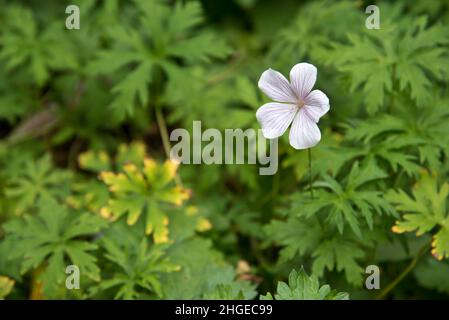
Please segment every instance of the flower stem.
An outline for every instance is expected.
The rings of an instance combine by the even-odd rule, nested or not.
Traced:
[[[312,159],[311,148],[310,148],[306,150],[308,150],[308,158],[309,176],[309,186],[311,198],[312,199],[314,198],[312,186]]]
[[[272,186],[271,201],[272,209],[272,213],[274,213],[275,209],[275,205],[277,196],[279,192],[280,182],[280,174],[279,172],[274,175],[273,174]]]

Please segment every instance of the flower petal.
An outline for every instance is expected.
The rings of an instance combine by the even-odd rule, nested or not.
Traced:
[[[272,69],[268,69],[262,73],[258,83],[259,88],[269,97],[273,100],[279,102],[295,103],[297,99],[294,92],[289,83],[287,79],[279,72]]]
[[[307,63],[298,63],[291,69],[290,74],[290,79],[291,85],[295,93],[299,98],[304,99],[309,94],[313,87],[316,81],[317,77],[317,69],[314,65]]]
[[[298,109],[296,105],[272,102],[266,104],[262,106],[257,110],[256,115],[257,119],[261,125],[263,134],[264,137],[268,139],[276,138],[280,136],[285,132],[295,116],[298,111]]]
[[[317,123],[321,117],[328,112],[330,108],[329,101],[328,97],[322,91],[318,90],[314,90],[309,93],[305,99],[305,105],[304,107],[309,117]]]
[[[289,134],[290,145],[296,149],[305,149],[310,148],[314,146],[319,142],[321,138],[321,134],[319,129],[317,125],[313,120],[309,118],[305,109],[301,108],[295,117]]]

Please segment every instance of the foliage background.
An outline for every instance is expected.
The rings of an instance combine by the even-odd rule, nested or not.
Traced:
[[[381,30],[365,29],[367,1],[291,1],[287,0],[179,1],[145,0],[10,1],[1,0],[0,19],[0,297],[14,299],[245,299],[262,298],[299,299],[348,298],[347,294],[334,292],[326,285],[319,289],[318,281],[348,293],[351,299],[448,299],[449,290],[449,235],[448,196],[449,114],[448,79],[449,10],[447,1],[375,1],[380,8]],[[312,176],[315,199],[310,200],[306,152],[293,150],[284,136],[280,141],[280,169],[275,176],[259,176],[256,165],[180,165],[166,162],[166,132],[179,127],[191,129],[193,120],[201,120],[204,128],[259,128],[254,112],[267,100],[256,87],[261,72],[271,66],[285,74],[299,61],[311,62],[319,68],[317,87],[327,93],[331,102],[330,112],[319,122],[324,138],[313,150]],[[364,289],[365,267],[374,264],[381,268],[381,291]],[[81,30],[65,30],[66,5],[77,4],[81,11]],[[81,267],[81,290],[65,289],[66,266],[71,264]]]

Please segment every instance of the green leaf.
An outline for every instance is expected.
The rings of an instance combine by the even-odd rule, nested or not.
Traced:
[[[93,235],[107,226],[108,222],[99,217],[86,213],[73,212],[51,199],[41,199],[39,203],[38,215],[34,216],[27,215],[19,219],[14,219],[5,224],[6,240],[13,244],[10,259],[21,258],[21,274],[44,266],[44,270],[40,275],[45,295],[51,298],[55,293],[56,288],[60,287],[66,276],[65,268],[72,264],[79,267],[81,273],[96,281],[100,281],[100,270],[96,264],[97,258],[90,253],[98,247],[94,244],[81,238]]]
[[[349,300],[349,294],[332,290],[329,285],[320,286],[317,278],[313,276],[308,276],[305,271],[301,268],[299,272],[292,270],[289,276],[288,283],[282,282],[278,282],[277,291],[274,295],[274,300]],[[264,296],[260,296],[261,300],[273,300],[273,294],[268,293]]]
[[[21,171],[9,178],[5,194],[15,200],[15,211],[20,214],[27,210],[32,209],[40,199],[47,200],[55,200],[62,199],[68,195],[69,187],[68,181],[70,181],[71,176],[69,172],[64,171],[53,168],[50,157],[47,155],[38,160],[25,162],[22,166]]]
[[[281,221],[273,220],[265,229],[268,237],[275,242],[283,247],[280,253],[280,262],[283,262],[291,260],[298,254],[303,255],[307,252],[315,248],[319,243],[321,236],[321,231],[318,224],[314,224],[295,217],[294,218],[290,218],[286,221]]]
[[[0,300],[4,299],[11,291],[13,289],[15,282],[15,281],[5,276],[1,276],[0,274]]]
[[[333,238],[326,241],[322,241],[314,251],[313,255],[315,259],[312,266],[313,275],[322,276],[325,269],[332,270],[343,271],[348,282],[356,286],[360,286],[362,279],[362,275],[363,269],[357,260],[364,258],[365,254],[363,250],[361,250],[359,246],[350,241],[343,239]]]
[[[449,285],[447,281],[447,275],[449,272],[449,264],[445,261],[438,261],[432,258],[428,258],[422,263],[418,265],[414,272],[414,277],[418,280],[419,284],[426,288],[431,289],[435,289],[440,292],[445,293],[449,295]]]
[[[383,197],[381,192],[366,186],[368,184],[386,178],[386,173],[374,163],[370,162],[360,167],[357,161],[342,184],[330,176],[325,175],[323,180],[315,182],[312,186],[319,191],[317,198],[312,200],[304,193],[298,194],[292,196],[293,204],[291,211],[296,211],[298,216],[310,217],[318,213],[323,211],[327,212],[327,221],[332,225],[338,228],[339,232],[343,233],[346,222],[353,232],[361,238],[360,219],[364,220],[371,230],[373,226],[373,218],[374,214],[382,215],[384,213],[388,215],[394,215],[395,213],[391,205]]]
[[[2,48],[0,51],[0,60],[6,61],[6,68],[9,72],[19,67],[23,71],[30,73],[37,85],[41,86],[49,79],[51,71],[68,70],[72,70],[77,68],[78,64],[77,60],[73,53],[72,46],[68,40],[64,35],[64,30],[61,23],[56,22],[47,25],[44,29],[40,28],[32,12],[28,9],[18,6],[8,6],[8,17],[1,37],[2,43]]]
[[[164,74],[170,74],[179,70],[179,63],[186,64],[194,64],[206,62],[213,58],[223,58],[230,52],[223,40],[208,31],[192,32],[195,27],[199,27],[203,19],[200,5],[196,2],[178,3],[172,7],[164,1],[158,0],[135,0],[135,5],[138,10],[138,27],[130,28],[118,26],[113,28],[109,34],[112,44],[111,48],[100,52],[97,60],[90,64],[90,69],[93,74],[104,74],[111,75],[119,70],[127,71],[125,76],[120,79],[110,91],[116,95],[110,106],[118,118],[122,119],[128,115],[134,115],[135,106],[146,107],[151,98],[150,93],[154,91],[161,93]]]
[[[99,172],[107,170],[111,170],[111,161],[109,156],[106,152],[102,151],[97,151],[89,150],[89,151],[82,153],[78,156],[78,162],[81,168],[87,170],[93,171],[95,172]]]
[[[180,206],[189,196],[187,190],[180,186],[174,184],[174,180],[177,168],[177,164],[169,160],[161,165],[157,164],[154,160],[147,158],[143,160],[143,167],[140,168],[132,163],[125,164],[123,168],[123,172],[116,174],[112,172],[101,172],[101,178],[108,187],[112,195],[107,206],[102,209],[102,214],[106,216],[112,215],[115,220],[123,215],[127,215],[127,224],[134,225],[143,215],[145,222],[145,234],[148,235],[152,234],[153,238],[156,243],[169,242],[168,231],[169,218],[166,212],[170,207],[170,205]]]
[[[228,285],[218,284],[212,292],[208,293],[207,293],[202,297],[206,300],[244,300],[245,298],[243,292],[240,290],[235,290],[232,285],[226,284]]]
[[[173,244],[168,251],[169,256],[173,262],[182,266],[180,272],[164,275],[164,289],[167,299],[196,299],[217,298],[217,295],[221,295],[220,298],[227,298],[231,292],[234,298],[239,297],[241,291],[245,299],[252,299],[255,295],[254,286],[247,281],[240,281],[236,280],[236,272],[230,265],[225,262],[221,253],[213,249],[211,241],[199,237],[195,237]],[[223,297],[223,292],[217,292],[217,286],[225,286],[227,294]]]
[[[152,244],[145,238],[140,238],[127,227],[116,223],[114,227],[108,230],[100,242],[101,246],[105,251],[105,258],[113,263],[115,267],[111,269],[107,269],[103,280],[96,286],[91,289],[91,294],[95,294],[113,288],[115,293],[113,299],[134,299],[155,294],[159,299],[164,296],[162,284],[160,278],[162,274],[174,272],[180,270],[180,266],[172,263],[166,254],[166,248],[160,245]]]
[[[417,167],[412,163],[416,161],[423,165],[428,165],[432,168],[437,168],[441,161],[440,153],[448,154],[449,130],[447,123],[449,116],[449,110],[445,107],[449,98],[436,94],[426,103],[428,107],[424,113],[422,108],[412,107],[408,101],[401,101],[397,106],[397,114],[380,114],[368,120],[355,120],[349,128],[346,136],[348,140],[360,142],[358,152],[362,155],[375,157],[389,164],[395,171],[397,167],[401,167],[408,172],[415,172]]]
[[[351,90],[355,91],[362,87],[368,113],[372,115],[378,111],[380,107],[388,105],[385,98],[394,95],[398,91],[405,92],[417,105],[424,105],[428,100],[432,82],[436,80],[443,80],[445,76],[445,71],[442,66],[448,63],[447,51],[443,47],[448,37],[442,24],[436,24],[429,27],[426,16],[413,19],[399,19],[404,6],[400,4],[392,6],[383,4],[383,12],[390,11],[395,13],[383,18],[381,30],[367,30],[362,34],[352,34],[348,36],[349,44],[334,44],[332,54],[328,53],[329,63],[335,64],[339,70],[348,74],[352,82]],[[394,89],[397,84],[400,90]]]
[[[396,222],[392,230],[397,233],[411,232],[416,231],[417,237],[425,233],[429,233],[433,234],[432,253],[438,260],[449,257],[449,215],[447,211],[446,204],[449,193],[449,183],[445,182],[438,188],[437,177],[435,173],[430,174],[426,171],[423,171],[419,180],[413,188],[412,193],[413,196],[409,196],[404,190],[390,191],[387,195],[387,199],[394,204],[397,210],[403,214],[402,219]]]

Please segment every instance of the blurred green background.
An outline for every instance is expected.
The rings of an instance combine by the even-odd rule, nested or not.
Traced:
[[[449,117],[448,79],[449,7],[448,1],[295,1],[243,0],[221,1],[106,0],[62,1],[0,1],[0,299],[259,299],[260,295],[281,299],[339,299],[348,297],[326,288],[318,293],[317,282],[349,294],[349,299],[448,299],[449,290],[449,222],[447,204],[448,191]],[[298,62],[310,62],[319,68],[316,87],[329,95],[331,110],[319,123],[323,141],[313,149],[312,172],[308,171],[307,152],[291,148],[286,134],[279,141],[279,170],[274,176],[259,176],[259,165],[179,165],[167,160],[170,132],[177,127],[191,130],[193,120],[201,120],[203,128],[259,128],[255,115],[257,109],[269,100],[256,86],[262,72],[270,67],[286,75]],[[380,268],[380,289],[370,291],[365,286],[366,266],[375,265]],[[66,7],[71,4],[80,7],[80,29],[66,29]],[[367,29],[365,8],[374,3],[379,9],[380,29]],[[67,289],[67,265],[79,266],[80,289]],[[309,178],[313,181],[314,199],[309,195]]]

